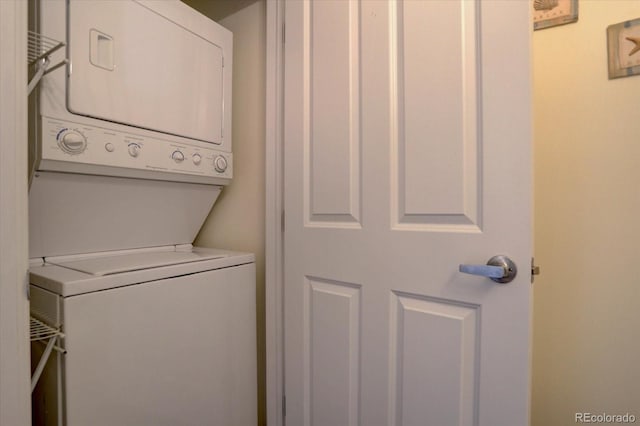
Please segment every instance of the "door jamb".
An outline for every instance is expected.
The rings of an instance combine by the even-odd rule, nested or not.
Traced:
[[[0,217],[0,299],[0,424],[27,426],[31,421],[29,338],[29,303],[27,298],[28,280],[27,157],[27,1],[0,1],[0,96],[0,202],[1,208]]]
[[[284,202],[283,119],[283,99],[284,63],[283,59],[284,35],[284,0],[266,0],[266,100],[265,169],[265,231],[266,256],[265,263],[265,291],[266,375],[266,400],[267,424],[271,426],[284,426],[284,328],[283,319],[284,299],[283,295],[284,277],[283,273],[284,259]]]

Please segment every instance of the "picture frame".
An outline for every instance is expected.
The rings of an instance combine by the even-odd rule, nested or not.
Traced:
[[[534,25],[534,30],[538,30],[566,24],[573,23],[578,21],[578,0],[531,0],[533,21]]]
[[[608,73],[609,79],[621,78],[640,74],[640,18],[609,25],[607,28],[608,66]]]

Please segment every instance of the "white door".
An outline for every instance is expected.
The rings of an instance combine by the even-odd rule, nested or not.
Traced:
[[[285,379],[286,425],[340,426],[344,425],[519,426],[528,425],[530,371],[531,153],[529,47],[531,24],[526,1],[418,0],[393,1],[297,0],[286,2],[285,83]],[[487,278],[459,273],[459,264],[483,264],[494,255],[508,255],[520,269],[514,281],[502,285]]]

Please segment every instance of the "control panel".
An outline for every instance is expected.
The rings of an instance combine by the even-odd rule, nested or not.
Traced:
[[[42,117],[42,159],[84,164],[193,175],[197,176],[230,179],[232,178],[232,154],[219,150],[211,143],[193,140],[181,142],[159,139],[49,118]]]

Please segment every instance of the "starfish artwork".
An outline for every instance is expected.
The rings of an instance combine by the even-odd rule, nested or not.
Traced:
[[[629,52],[629,56],[631,56],[640,51],[640,37],[626,37],[626,40],[633,42],[635,45],[633,49]]]
[[[626,77],[640,74],[640,17],[636,19],[625,21],[607,26],[609,80],[610,79]]]
[[[558,6],[559,2],[559,0],[534,0],[534,8],[536,11],[541,10],[550,10]]]

